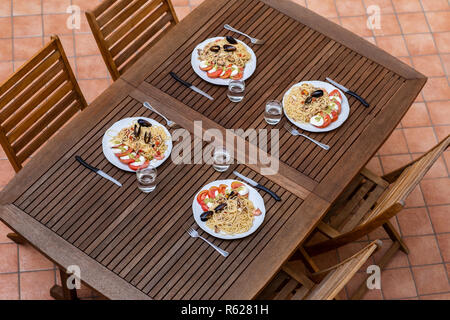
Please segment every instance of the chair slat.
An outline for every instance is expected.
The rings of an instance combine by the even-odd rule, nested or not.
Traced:
[[[116,16],[105,24],[101,29],[104,36],[106,38],[123,23],[128,19],[148,1],[146,0],[136,0],[128,6]]]
[[[124,0],[120,1],[114,0],[104,0],[92,11],[95,17],[98,18],[99,24],[102,26],[130,3],[134,0]]]

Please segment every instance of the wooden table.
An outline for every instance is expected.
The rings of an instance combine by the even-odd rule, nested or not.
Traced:
[[[82,281],[110,299],[250,299],[255,297],[314,228],[345,187],[359,172],[396,127],[426,82],[425,77],[393,57],[355,35],[306,9],[288,1],[262,0],[206,0],[138,61],[134,67],[108,89],[37,154],[2,192],[0,218],[44,254],[63,268],[73,265],[80,265]],[[116,121],[128,116],[150,116],[159,121],[163,120],[140,105],[146,100],[182,127],[194,133],[194,120],[202,120],[203,131],[213,128],[222,131],[233,128],[269,128],[263,118],[263,107],[267,99],[279,99],[291,85],[302,80],[324,80],[327,75],[362,95],[370,104],[370,108],[365,108],[350,97],[350,117],[339,129],[325,134],[310,134],[314,138],[331,146],[330,151],[324,151],[305,139],[293,137],[280,127],[280,168],[277,175],[265,176],[260,175],[261,164],[238,164],[236,169],[276,191],[284,200],[278,203],[263,193],[267,212],[265,221],[258,231],[243,240],[228,241],[207,237],[231,254],[225,259],[201,241],[189,238],[185,229],[194,224],[191,207],[194,194],[210,181],[232,177],[230,171],[220,174],[207,164],[175,165],[169,160],[158,169],[160,182],[156,190],[149,196],[137,191],[134,175],[118,170],[107,161],[101,152],[101,140],[105,129]],[[197,78],[190,65],[190,55],[196,44],[210,37],[229,34],[222,27],[226,23],[265,40],[266,44],[252,47],[258,58],[256,73],[246,82],[246,96],[243,102],[234,105],[227,100],[225,87],[213,86]],[[75,163],[74,155],[81,155],[89,162],[121,181],[124,186],[120,189]],[[216,98],[210,101],[182,86],[170,78],[168,71],[173,71]]]

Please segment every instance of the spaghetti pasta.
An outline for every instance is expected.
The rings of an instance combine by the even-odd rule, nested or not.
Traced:
[[[209,49],[213,46],[220,46],[221,48],[225,45],[229,44],[226,39],[218,39],[220,40],[212,41],[207,44],[204,48],[199,50],[199,55],[198,59],[208,64],[218,65],[220,67],[225,67],[231,64],[241,68],[244,68],[247,62],[251,59],[251,55],[246,49],[244,45],[240,43],[234,44],[232,45],[237,49],[234,51],[227,51],[221,50],[217,52],[214,52]]]

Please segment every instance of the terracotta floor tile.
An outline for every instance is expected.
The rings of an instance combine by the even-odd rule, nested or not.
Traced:
[[[445,76],[445,72],[442,66],[441,60],[438,55],[429,55],[425,56],[418,56],[412,57],[413,65],[414,63],[414,68],[420,72],[428,77],[436,77]]]
[[[75,56],[74,47],[74,36],[72,35],[59,35],[59,37],[63,46],[65,52],[68,57],[72,57]]]
[[[383,173],[381,163],[379,159],[379,157],[374,157],[366,164],[366,168],[375,173],[376,174],[381,176]]]
[[[27,60],[30,58],[35,54],[43,47],[42,39],[41,37],[37,37],[35,38],[18,38],[14,39],[14,59],[17,60]]]
[[[77,75],[78,79],[86,79],[103,78],[107,78],[107,69],[101,56],[100,55],[96,56],[91,56],[81,57],[76,59],[77,71]]]
[[[81,16],[80,23],[80,27],[74,29],[75,34],[82,33],[91,33],[91,30],[89,24],[88,24],[86,16],[83,13]]]
[[[405,35],[405,39],[409,52],[412,56],[417,55],[423,55],[436,54],[437,50],[434,44],[433,38],[431,34],[409,34]]]
[[[341,18],[342,26],[347,29],[353,32],[362,37],[369,37],[372,35],[372,31],[367,28],[366,23],[366,18],[365,16],[362,16],[358,17],[345,17]]]
[[[396,12],[413,12],[422,11],[422,8],[420,3],[419,0],[392,0]]]
[[[0,160],[0,172],[2,173],[0,176],[0,186],[4,186],[5,185],[14,177],[15,173],[15,172],[8,160]]]
[[[450,233],[450,205],[446,205],[444,206],[436,206],[430,207],[428,208],[430,216],[434,229],[436,233],[443,233],[445,232]]]
[[[0,255],[1,259],[0,268],[0,273],[3,273],[18,272],[17,248],[17,244],[13,243],[2,243],[4,244],[0,244]]]
[[[190,3],[191,7],[195,7],[200,4],[198,2],[202,3],[203,1],[204,0],[197,1],[199,0],[195,0],[193,1],[191,0]],[[294,0],[292,1],[300,5],[305,7],[306,5],[306,0]]]
[[[407,48],[404,41],[402,36],[377,36],[376,39],[378,46],[382,49],[395,56],[407,56],[408,54]]]
[[[425,180],[421,181],[421,188],[424,194],[425,200],[428,205],[432,205],[449,204],[450,202],[450,178],[437,178],[439,179]]]
[[[445,10],[449,10],[450,8],[448,1],[449,0],[420,0],[423,6],[424,10],[428,11]]]
[[[55,283],[55,271],[51,271],[40,271],[24,272],[20,274],[20,282],[21,298],[25,300],[54,300],[50,295],[50,289]]]
[[[195,7],[199,5],[205,1],[206,0],[191,0],[189,1],[191,6]],[[305,5],[306,0],[296,0],[295,2],[296,2],[300,1],[300,5],[301,3],[304,7]]]
[[[385,299],[399,299],[404,298],[413,297],[417,296],[417,294],[413,279],[412,274],[409,268],[400,268],[398,269],[394,269],[386,270],[382,271],[381,276],[381,287]]]
[[[444,66],[445,72],[445,73],[447,76],[450,75],[450,54],[441,54],[441,58]]]
[[[42,0],[43,14],[50,13],[66,13],[67,8],[71,5],[71,0]]]
[[[3,16],[9,17],[11,16],[12,10],[11,5],[11,1],[3,1],[1,6],[0,7],[0,16],[5,17]]]
[[[346,287],[347,292],[350,298],[352,296],[362,283],[365,283],[369,275],[365,273],[357,273],[351,278]],[[381,290],[375,289],[371,290],[367,290],[367,291],[363,299],[364,300],[382,300],[382,297]]]
[[[450,107],[449,102],[443,102],[439,101],[441,102],[433,102],[427,103],[428,108],[430,115],[432,123],[436,125],[445,125],[443,124],[449,125],[450,123]]]
[[[409,247],[410,251],[408,256],[410,262],[412,266],[431,264],[442,263],[442,259],[439,250],[435,236],[421,236],[417,237],[412,237],[404,238],[405,243]]]
[[[314,11],[319,14],[326,17],[336,17],[337,15],[337,11],[334,0],[307,0],[307,5],[309,9]]]
[[[437,32],[450,31],[450,11],[445,11],[447,12],[427,12],[426,15],[431,28],[432,33],[433,32]]]
[[[12,243],[12,242],[6,235],[11,232],[12,232],[6,225],[1,222],[0,223],[0,243]]]
[[[14,37],[23,37],[42,36],[42,16],[18,16],[13,18]]]
[[[412,160],[411,156],[408,154],[404,154],[406,155],[394,155],[380,156],[381,163],[385,174],[386,174],[401,167],[406,164],[410,163]]]
[[[2,82],[8,78],[13,72],[13,63],[11,62],[0,62],[0,82]],[[0,152],[0,159],[5,159],[5,155],[3,149]]]
[[[435,126],[435,129],[438,140],[441,141],[445,138],[450,134],[450,125],[446,125],[442,126]]]
[[[407,128],[403,129],[410,152],[416,153],[421,152],[425,152],[427,151],[437,144],[437,140],[432,127],[424,127],[422,128]]]
[[[4,18],[0,18],[0,38],[11,38],[12,36],[12,27],[11,18],[9,17],[2,17]]]
[[[448,173],[447,170],[443,157],[439,157],[433,165],[425,175],[423,179],[439,178],[448,177]]]
[[[19,255],[20,271],[30,271],[46,269],[52,269],[54,266],[52,262],[51,262],[36,250],[32,246],[27,244],[28,245],[21,245],[19,248]]]
[[[69,16],[69,14],[49,14],[43,16],[44,30],[44,35],[48,35],[57,34],[59,35],[72,34],[72,30],[67,27],[67,20]]]
[[[364,3],[367,9],[368,8],[374,5],[379,7],[382,14],[384,14],[393,13],[394,11],[391,0],[363,0]]]
[[[96,79],[94,80],[81,80],[80,79],[79,84],[84,95],[89,104],[91,102],[102,92],[109,86],[109,81],[106,79]]]
[[[439,246],[444,262],[450,262],[450,234],[440,234],[442,235],[437,235],[437,238]]]
[[[399,24],[396,16],[392,14],[382,14],[381,17],[380,25],[381,29],[374,29],[373,31],[376,36],[380,36],[397,35],[401,34],[400,26]]]
[[[76,55],[78,56],[91,55],[95,55],[99,54],[99,50],[94,38],[93,38],[92,34],[76,34],[75,37],[75,47]]]
[[[2,50],[0,50],[0,61],[3,61],[8,60],[8,61],[12,60],[12,40],[8,39],[0,39],[0,48],[1,46]]]
[[[443,78],[430,78],[426,84],[422,92],[426,100],[432,101],[435,100],[449,100],[450,98],[450,87],[446,78],[442,77]]]
[[[420,186],[421,185],[417,186],[414,189],[407,198],[405,202],[406,203],[405,206],[406,208],[411,207],[418,207],[423,206],[425,205],[424,198],[423,198]]]
[[[433,35],[436,42],[436,45],[439,52],[444,53],[450,53],[450,32],[444,32],[442,33],[434,33]]]
[[[347,16],[352,16],[365,15],[366,11],[363,5],[362,0],[336,0],[336,5],[338,14],[342,17]]]
[[[448,292],[450,290],[450,286],[448,280],[447,275],[444,264],[438,264],[438,265],[415,267],[412,268],[414,275],[415,281],[417,286],[417,290],[419,295],[436,293]]]
[[[402,131],[404,129],[396,129],[387,140],[384,144],[379,150],[379,154],[381,155],[394,154],[399,154],[408,153],[408,148],[406,142],[405,137]]]
[[[385,269],[392,269],[402,267],[408,267],[409,265],[408,258],[407,260],[407,255],[403,252],[399,250],[396,253],[390,260],[385,267]],[[381,248],[373,255],[375,264],[378,264],[381,259],[383,256],[389,249],[392,245],[392,240],[382,240],[383,243]]]
[[[13,5],[13,14],[16,15],[39,14],[43,13],[42,12],[41,4],[41,0],[14,0]]]
[[[90,10],[96,7],[100,2],[99,0],[72,0],[72,4],[74,5],[78,5],[83,11]]]
[[[410,236],[419,235],[432,234],[433,230],[426,208],[404,208],[397,216],[401,231],[403,236]]]
[[[188,6],[189,4],[189,0],[172,0],[172,4],[175,6]]]
[[[191,8],[188,6],[178,6],[180,7],[175,7],[175,10],[178,18],[181,20],[185,17],[191,12]]]
[[[383,241],[387,240],[391,240],[390,239],[388,235],[385,231],[383,227],[380,227],[369,233],[368,237],[370,241],[373,241],[378,239]],[[390,219],[390,221],[394,228],[399,232],[399,227],[397,222],[396,217],[394,217]]]
[[[398,14],[398,18],[400,22],[401,27],[404,34],[417,33],[429,32],[430,31],[428,27],[426,19],[424,13],[420,12],[418,13],[406,13]]]
[[[420,297],[421,300],[450,300],[450,293],[444,293],[442,294],[437,294],[421,296]]]
[[[425,103],[414,103],[410,108],[407,113],[403,118],[401,122],[404,128],[407,127],[428,126],[431,124],[429,115],[428,114],[427,107]]]
[[[0,274],[0,300],[15,300],[19,299],[19,294],[18,275],[17,273],[14,273],[10,274]]]

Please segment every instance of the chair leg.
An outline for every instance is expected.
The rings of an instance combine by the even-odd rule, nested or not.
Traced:
[[[314,273],[318,272],[320,270],[313,260],[312,259],[304,249],[303,247],[300,247],[297,252],[301,253],[300,254],[300,259],[302,260],[309,272]]]
[[[409,249],[401,237],[390,222],[388,221],[387,223],[383,224],[383,227],[386,232],[393,241],[394,242],[398,242],[400,245],[400,251],[401,249],[404,253],[409,254]]]
[[[69,289],[67,286],[67,282],[68,276],[66,272],[60,268],[59,267],[61,282],[61,286],[57,285],[54,285],[50,290],[50,294],[54,299],[59,300],[78,300],[76,289]]]
[[[26,244],[27,241],[23,237],[16,233],[8,233],[7,236],[8,238],[17,244],[23,245]]]

